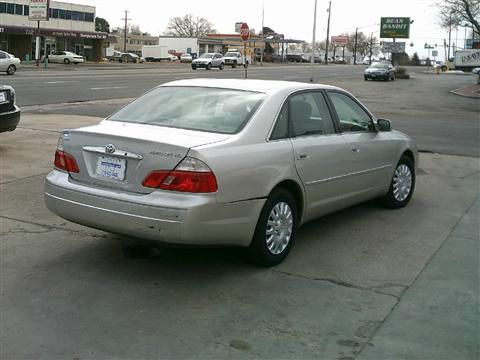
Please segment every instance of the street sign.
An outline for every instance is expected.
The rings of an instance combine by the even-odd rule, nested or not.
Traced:
[[[243,41],[245,42],[249,40],[250,36],[250,32],[249,27],[247,23],[243,23],[240,28],[240,36],[242,40]]]
[[[404,53],[406,44],[405,42],[383,42],[383,47],[382,52],[385,53],[393,53],[391,54],[398,53]]]
[[[410,17],[382,17],[381,20],[380,38],[409,38],[410,22]]]
[[[30,0],[29,5],[29,21],[48,21],[49,19],[49,0]]]
[[[346,46],[347,45],[349,41],[349,37],[347,36],[332,36],[331,39],[331,44],[336,45],[342,46]]]
[[[240,33],[240,29],[243,23],[244,22],[236,22],[235,25],[235,33]]]

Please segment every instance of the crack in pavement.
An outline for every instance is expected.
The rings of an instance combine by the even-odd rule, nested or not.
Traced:
[[[395,285],[389,284],[387,285],[389,286],[368,287],[361,286],[350,283],[340,280],[328,278],[320,278],[310,277],[306,276],[285,271],[277,270],[270,270],[273,272],[280,273],[289,276],[310,280],[315,281],[321,281],[328,282],[340,286],[350,288],[361,290],[370,291],[380,295],[390,296],[395,298],[398,302],[400,299],[400,297],[393,294],[381,291],[375,290],[378,288],[394,286],[405,288],[407,287],[403,285],[393,284]],[[403,295],[403,290],[402,293]]]

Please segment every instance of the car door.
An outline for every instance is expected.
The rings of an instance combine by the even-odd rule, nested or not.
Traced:
[[[0,71],[6,71],[8,67],[9,59],[6,53],[2,51],[0,51]]]
[[[221,63],[221,57],[223,57],[219,54],[215,54],[212,61],[212,66],[217,67],[219,67]]]
[[[350,168],[349,172],[352,179],[352,196],[354,201],[360,201],[378,194],[382,192],[390,181],[391,174],[396,161],[395,157],[396,152],[394,143],[392,142],[388,132],[380,132],[376,130],[373,117],[358,101],[348,94],[340,91],[331,90],[327,92],[332,105],[335,111],[335,115],[343,137],[350,150],[349,155]]]
[[[294,158],[296,169],[304,185],[306,196],[305,220],[309,220],[344,206],[344,200],[348,197],[348,193],[345,189],[348,185],[348,162],[350,149],[346,145],[342,135],[338,132],[323,92],[319,91],[305,91],[292,95],[288,100],[289,131],[294,152]]]

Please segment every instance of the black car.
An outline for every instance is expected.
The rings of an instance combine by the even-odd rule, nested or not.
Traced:
[[[384,80],[386,81],[391,80],[395,80],[395,68],[391,64],[387,63],[375,63],[365,70],[364,75],[364,79],[366,80],[370,79],[375,80]]]
[[[0,85],[0,132],[13,131],[17,126],[20,120],[20,109],[16,106],[15,97],[15,93],[14,89],[10,86],[6,85]]]

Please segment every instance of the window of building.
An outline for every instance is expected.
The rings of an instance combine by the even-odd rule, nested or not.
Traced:
[[[10,14],[15,14],[15,4],[11,3],[7,3],[7,13]]]
[[[85,21],[85,13],[83,12],[78,12],[78,20],[81,21]]]
[[[66,19],[65,10],[61,9],[59,9],[59,18],[62,19]]]
[[[29,5],[24,5],[23,8],[23,15],[25,16],[29,16]]]
[[[4,2],[0,2],[0,13],[6,13],[7,9],[6,3]]]
[[[70,20],[72,19],[72,11],[70,10],[65,10],[65,19]]]
[[[85,13],[85,21],[88,22],[94,22],[94,13]]]
[[[72,11],[71,18],[73,20],[78,21],[79,15],[78,16],[79,12],[75,11]]]
[[[59,9],[54,9],[56,8],[52,9],[52,18],[58,19],[59,17]]]
[[[15,4],[15,14],[18,15],[23,15],[23,6],[19,4]]]

